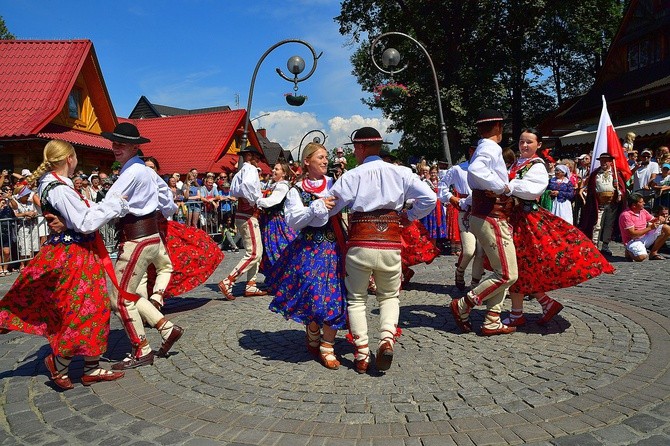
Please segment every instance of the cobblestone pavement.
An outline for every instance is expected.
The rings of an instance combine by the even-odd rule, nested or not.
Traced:
[[[171,357],[128,372],[123,380],[84,387],[77,381],[83,367],[80,359],[73,362],[74,389],[63,393],[52,387],[42,360],[50,351],[43,338],[15,333],[0,336],[0,445],[120,444],[253,445],[480,445],[505,444],[566,445],[670,445],[670,407],[668,274],[670,261],[623,262],[621,246],[615,246],[616,275],[602,276],[583,285],[552,293],[566,308],[546,328],[534,324],[541,310],[537,302],[525,302],[530,324],[517,334],[488,338],[459,332],[445,303],[461,294],[452,286],[455,257],[440,257],[430,265],[418,265],[412,282],[401,295],[401,324],[402,332],[392,367],[386,374],[358,375],[353,368],[353,349],[341,332],[335,347],[343,364],[336,372],[325,369],[304,350],[304,328],[267,310],[270,297],[240,298],[232,302],[221,300],[215,284],[243,254],[229,254],[208,283],[165,306],[169,317],[187,330]],[[118,361],[129,351],[129,343],[114,317],[107,360]],[[375,299],[370,297],[370,328],[378,326]],[[473,312],[473,325],[479,328],[485,312],[480,307]],[[13,277],[0,281],[0,293],[5,294]],[[157,331],[148,332],[155,348],[161,342]]]

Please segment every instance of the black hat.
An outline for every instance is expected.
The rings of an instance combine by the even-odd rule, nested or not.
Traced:
[[[504,119],[503,115],[499,111],[492,109],[486,109],[481,111],[475,123],[478,125],[479,124],[500,121],[501,123]]]
[[[264,154],[257,148],[253,146],[247,146],[246,148],[240,149],[238,153],[239,155],[243,155],[245,153],[254,153],[258,155],[262,158],[265,158]]]
[[[369,144],[372,143],[380,143],[389,145],[393,143],[384,142],[379,132],[375,129],[371,127],[364,127],[354,131],[350,137],[351,141],[350,143],[345,143],[345,145],[351,145],[357,143]]]
[[[115,127],[113,132],[101,132],[101,135],[105,138],[115,142],[130,144],[141,144],[149,142],[151,140],[141,136],[136,126],[130,123],[125,122],[119,124]]]
[[[603,152],[598,156],[597,160],[601,160],[603,158],[614,159],[614,156],[607,152]]]

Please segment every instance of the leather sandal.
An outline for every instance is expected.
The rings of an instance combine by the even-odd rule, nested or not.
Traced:
[[[457,288],[461,291],[464,291],[466,288],[464,277],[465,272],[461,272],[460,273],[458,269],[456,269],[455,274],[455,284]]]
[[[363,345],[356,345],[355,348],[356,348],[355,355],[354,363],[356,370],[359,374],[364,374],[367,372],[369,364],[369,359],[370,355],[368,350],[368,353],[362,353],[361,350],[362,349],[368,348],[368,343]]]
[[[82,385],[89,386],[97,382],[112,381],[122,378],[126,373],[122,371],[109,371],[99,367],[99,361],[85,361],[84,368],[84,375],[82,375],[81,380]],[[98,374],[86,374],[92,372],[99,369]]]
[[[218,285],[219,289],[224,296],[226,300],[232,301],[236,299],[236,298],[232,292],[232,288],[234,281],[232,281],[229,277],[219,282]]]
[[[334,343],[326,341],[322,338],[319,346],[320,360],[323,365],[328,369],[335,370],[339,368],[340,364],[335,355],[334,350]]]
[[[460,330],[464,333],[468,333],[472,331],[471,323],[469,317],[465,319],[462,319],[458,305],[459,299],[452,299],[450,306],[451,311],[456,323]]]
[[[316,356],[320,355],[320,348],[321,332],[320,328],[315,331],[310,330],[311,323],[306,325],[306,344],[308,352]]]
[[[162,343],[157,353],[157,357],[167,357],[168,353],[174,344],[180,339],[183,334],[184,330],[178,325],[174,324],[169,328],[165,328],[166,323],[169,322],[164,318],[157,323],[156,328],[161,334],[162,338],[164,332],[171,330],[171,331],[167,338]]]
[[[553,300],[550,305],[546,312],[545,311],[543,315],[537,322],[538,325],[545,325],[551,321],[557,314],[561,312],[564,307],[558,301]]]
[[[62,389],[67,390],[73,389],[74,387],[70,379],[67,375],[67,369],[69,368],[65,367],[60,370],[57,369],[57,364],[63,365],[57,360],[59,359],[52,354],[49,354],[44,360],[45,365],[47,368],[51,375],[51,379],[55,385]]]
[[[245,289],[244,296],[247,297],[264,296],[268,294],[268,292],[257,287],[256,282],[254,281],[248,281]]]

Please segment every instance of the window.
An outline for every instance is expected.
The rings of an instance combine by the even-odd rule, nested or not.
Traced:
[[[81,101],[81,93],[79,89],[73,88],[68,97],[68,103],[67,101],[68,109],[68,117],[75,119],[80,119]]]
[[[629,45],[627,54],[628,66],[628,71],[634,71],[643,68],[661,61],[661,46],[658,40],[652,36],[642,40],[633,43]]]

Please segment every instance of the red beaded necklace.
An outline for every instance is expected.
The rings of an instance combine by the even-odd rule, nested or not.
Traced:
[[[322,180],[323,180],[321,185],[317,186],[312,186],[309,182],[308,178],[304,178],[302,181],[302,189],[309,193],[316,194],[323,192],[325,189],[327,181],[323,177]]]

